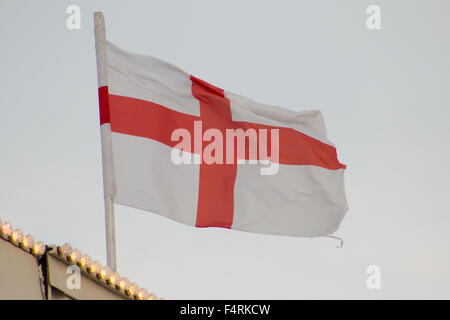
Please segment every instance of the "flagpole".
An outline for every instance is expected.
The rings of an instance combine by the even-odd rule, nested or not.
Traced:
[[[114,215],[114,199],[115,191],[114,174],[112,156],[112,148],[111,131],[110,122],[101,124],[102,163],[103,171],[104,200],[105,210],[105,225],[106,237],[107,263],[108,267],[115,271],[117,270],[116,259],[115,230]],[[106,41],[105,20],[102,12],[94,12],[94,24],[95,42],[97,65],[97,75],[99,88],[108,86],[107,76],[106,53]],[[109,109],[106,90],[106,102],[101,95],[99,89],[99,94],[100,108],[104,108]]]

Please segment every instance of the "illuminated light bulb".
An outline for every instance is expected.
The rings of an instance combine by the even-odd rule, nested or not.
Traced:
[[[83,268],[87,269],[91,263],[91,259],[89,255],[84,255],[80,258],[79,263],[79,265]]]
[[[89,272],[94,273],[98,273],[100,271],[101,267],[101,265],[99,261],[95,261],[89,265],[88,270]]]
[[[117,272],[112,272],[112,273],[109,278],[108,281],[111,286],[115,287],[119,283],[120,279],[120,274]]]
[[[127,290],[128,294],[134,296],[137,292],[139,290],[139,286],[135,283],[132,283],[128,288]]]
[[[58,250],[59,250],[59,254],[65,258],[71,254],[72,250],[72,248],[70,244],[69,243],[65,243],[64,245],[59,247]]]
[[[4,238],[9,239],[13,231],[12,225],[9,222],[5,222],[0,228],[0,232],[1,234]]]
[[[128,278],[124,277],[125,278],[121,278],[118,284],[118,286],[121,290],[125,291],[128,290],[128,289],[130,285],[130,280],[129,282]]]
[[[72,262],[78,263],[82,256],[82,254],[80,250],[78,249],[74,249],[70,254],[69,256],[68,254],[68,259]]]
[[[34,255],[39,256],[43,255],[45,253],[46,247],[44,243],[40,241],[36,243],[35,243],[33,247],[32,251]]]
[[[108,280],[110,277],[112,273],[111,269],[108,267],[106,266],[102,268],[101,269],[99,273],[99,277],[104,280]]]
[[[21,243],[24,237],[23,232],[19,229],[17,229],[13,232],[12,233],[10,239],[15,245],[16,243],[16,245]]]
[[[158,298],[156,294],[152,293],[150,293],[146,298],[146,300],[158,300]]]
[[[139,289],[141,290],[138,290],[137,294],[137,298],[140,300],[145,300],[149,294],[147,290],[143,288]]]
[[[21,244],[24,249],[32,249],[35,243],[34,239],[29,233],[28,235],[24,237]]]

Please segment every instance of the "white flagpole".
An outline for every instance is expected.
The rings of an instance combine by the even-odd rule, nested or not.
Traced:
[[[116,262],[115,230],[114,215],[114,199],[115,191],[114,174],[112,156],[112,149],[111,130],[110,123],[104,123],[101,127],[102,160],[103,170],[104,202],[105,200],[105,222],[106,236],[107,258],[107,264],[112,270],[116,271],[117,267]],[[102,12],[94,12],[94,19],[95,45],[96,50],[98,87],[108,86],[107,76],[106,53],[106,41],[105,20]]]

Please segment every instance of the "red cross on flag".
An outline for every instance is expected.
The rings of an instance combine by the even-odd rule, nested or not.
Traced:
[[[335,147],[327,138],[323,121],[320,111],[295,112],[290,110],[262,104],[221,89],[197,78],[170,64],[155,58],[124,51],[106,41],[103,58],[107,73],[99,79],[100,117],[104,163],[105,194],[113,198],[115,203],[150,211],[188,225],[199,227],[222,227],[258,233],[311,237],[331,234],[336,231],[347,210],[347,204],[344,189],[344,165],[339,162]]]

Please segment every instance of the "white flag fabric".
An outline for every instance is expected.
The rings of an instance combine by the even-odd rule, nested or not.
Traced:
[[[103,144],[110,146],[110,153],[104,163],[105,194],[114,198],[115,203],[150,211],[188,225],[199,227],[221,227],[259,233],[311,237],[332,234],[337,230],[347,210],[347,205],[344,188],[344,165],[339,162],[334,145],[327,139],[321,111],[295,112],[287,109],[261,104],[244,97],[225,91],[195,77],[170,64],[155,58],[124,51],[106,41],[107,75],[99,84],[100,118]]]

